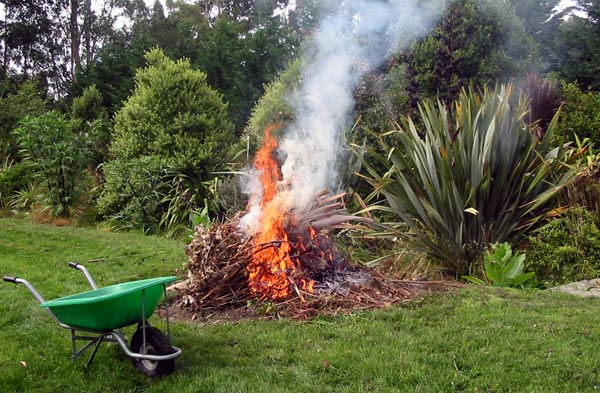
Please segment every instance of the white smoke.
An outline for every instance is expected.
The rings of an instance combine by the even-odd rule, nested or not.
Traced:
[[[289,100],[296,117],[296,122],[289,127],[280,141],[279,152],[285,161],[282,166],[283,182],[286,192],[278,198],[287,200],[282,208],[304,210],[309,202],[322,188],[334,191],[338,186],[338,160],[344,148],[342,132],[349,124],[354,105],[353,92],[361,77],[407,46],[415,39],[426,34],[444,10],[443,0],[429,3],[429,9],[422,6],[423,1],[413,0],[327,0],[320,3],[326,16],[319,24],[308,51],[308,64],[304,70],[301,85]],[[255,221],[260,218],[260,209],[251,206],[251,213],[244,218],[242,226],[252,233]]]

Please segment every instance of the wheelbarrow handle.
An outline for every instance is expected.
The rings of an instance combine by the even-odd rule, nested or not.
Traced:
[[[17,284],[18,277],[7,276],[3,276],[3,280],[6,282],[11,282]]]
[[[84,273],[85,276],[88,281],[93,289],[97,289],[98,288],[94,280],[89,272],[85,266],[75,262],[70,261],[72,262],[68,262],[68,266]]]

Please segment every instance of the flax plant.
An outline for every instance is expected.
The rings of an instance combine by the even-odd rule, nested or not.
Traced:
[[[374,188],[368,199],[372,204],[365,210],[370,211],[380,210],[390,221],[381,223],[379,235],[401,237],[457,275],[470,274],[475,262],[479,261],[485,249],[492,243],[517,240],[558,209],[553,199],[560,190],[573,180],[577,170],[570,164],[579,155],[566,145],[552,146],[557,123],[557,115],[551,121],[545,134],[538,141],[531,132],[533,125],[526,124],[527,102],[525,98],[514,96],[511,85],[503,85],[477,92],[472,88],[464,89],[450,111],[441,103],[423,102],[420,106],[420,118],[418,124],[410,118],[404,118],[395,130],[380,135],[381,150],[369,149],[363,159],[364,169],[362,175]],[[381,196],[385,197],[381,203],[372,202]]]

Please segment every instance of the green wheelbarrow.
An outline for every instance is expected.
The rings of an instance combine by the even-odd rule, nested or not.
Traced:
[[[102,342],[116,342],[132,360],[135,366],[150,377],[163,376],[173,373],[175,359],[182,354],[181,349],[170,345],[171,337],[168,309],[166,302],[166,285],[176,280],[176,277],[163,277],[134,281],[98,288],[90,273],[84,266],[74,262],[68,262],[69,266],[83,272],[93,290],[46,301],[26,279],[4,276],[3,281],[24,285],[57,322],[63,328],[70,330],[72,342],[72,357],[74,361],[89,348],[94,347],[93,351],[87,362],[86,367],[90,365]],[[167,335],[151,325],[147,319],[153,314],[162,296],[165,298],[165,311]],[[137,324],[137,328],[128,347],[122,328]],[[77,348],[77,341],[86,342],[81,348]]]

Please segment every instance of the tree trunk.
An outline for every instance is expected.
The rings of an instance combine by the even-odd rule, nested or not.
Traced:
[[[91,52],[92,51],[91,34],[91,29],[92,23],[91,19],[92,17],[91,4],[91,0],[85,0],[84,12],[83,31],[84,38],[85,44],[85,62],[86,68],[89,67],[91,61],[93,56]]]
[[[80,52],[80,36],[78,20],[79,12],[79,0],[71,0],[71,8],[70,21],[69,32],[71,40],[71,64],[72,82],[76,82],[77,75],[81,65]]]

